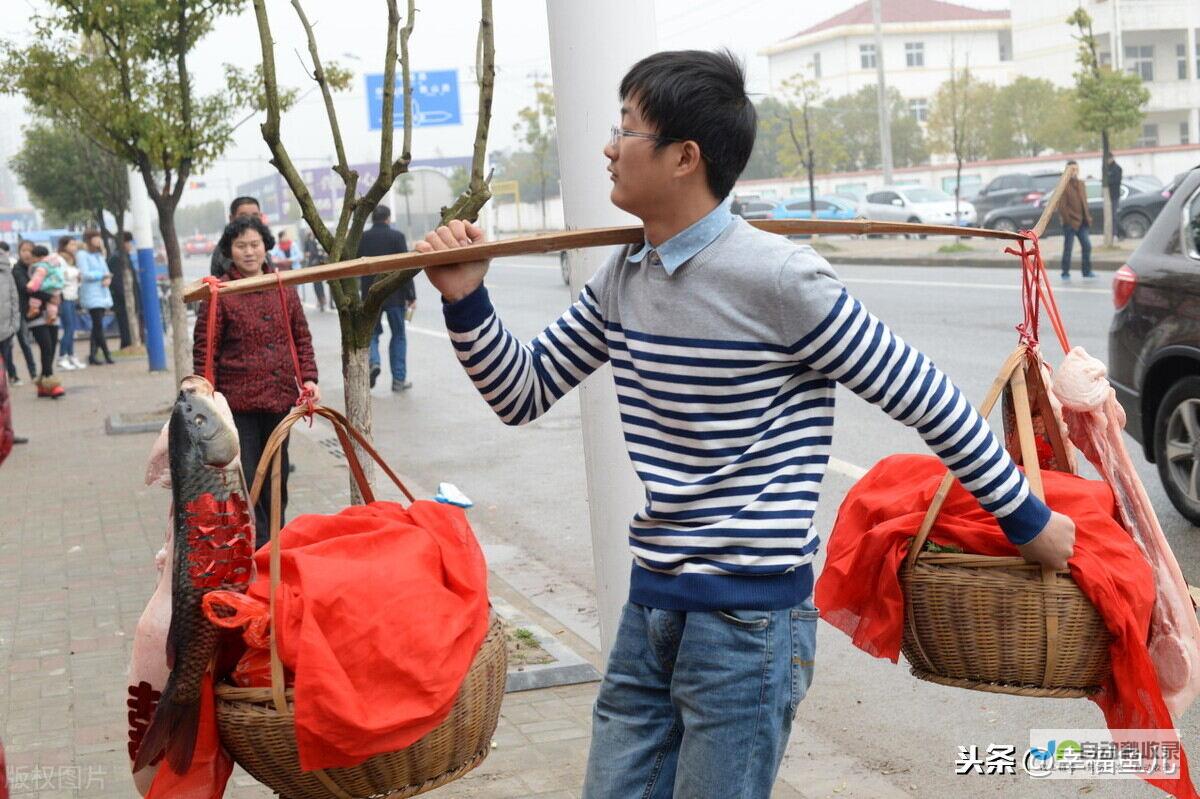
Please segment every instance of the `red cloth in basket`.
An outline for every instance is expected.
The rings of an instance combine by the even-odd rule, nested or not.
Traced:
[[[406,508],[396,503],[379,501],[367,505],[349,507],[334,515],[298,515],[281,532],[281,583],[277,597],[275,626],[282,662],[295,676],[296,731],[301,767],[308,769],[352,766],[376,754],[402,749],[430,732],[448,716],[464,679],[486,635],[489,624],[486,561],[461,508],[429,501],[416,501]],[[267,602],[269,595],[269,544],[255,554],[258,576],[247,594]]]
[[[897,455],[881,460],[847,493],[826,546],[827,561],[815,587],[815,601],[823,619],[849,635],[855,645],[874,656],[897,661],[903,634],[904,600],[898,572],[946,469],[934,456]],[[1114,639],[1110,647],[1112,676],[1093,699],[1103,711],[1109,729],[1174,729],[1145,643],[1156,592],[1150,568],[1131,537],[1119,524],[1114,494],[1108,484],[1058,472],[1042,471],[1047,505],[1075,520],[1077,532],[1075,552],[1069,563],[1075,582],[1096,607]],[[992,516],[955,480],[928,538],[932,542],[980,555],[1018,556]],[[1150,779],[1146,781],[1181,799],[1198,796],[1188,774],[1187,761],[1181,750],[1180,779]]]

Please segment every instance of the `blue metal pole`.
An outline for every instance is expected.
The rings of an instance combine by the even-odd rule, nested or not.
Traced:
[[[150,204],[144,182],[136,169],[130,169],[128,178],[129,184],[131,231],[137,246],[138,289],[141,293],[143,317],[145,323],[144,340],[147,352],[150,371],[167,371],[167,363],[157,285],[157,273],[154,257]]]
[[[139,279],[139,288],[142,298],[143,317],[145,323],[144,340],[147,352],[150,371],[166,371],[167,365],[159,300],[153,247],[140,247],[137,251],[137,259]]]

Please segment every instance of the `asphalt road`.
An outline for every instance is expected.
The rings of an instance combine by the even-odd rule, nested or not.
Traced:
[[[549,574],[539,600],[560,611],[562,596],[588,596],[594,586],[578,400],[569,395],[539,420],[523,428],[508,428],[498,422],[457,365],[442,325],[438,297],[426,281],[418,279],[418,309],[408,331],[410,391],[393,396],[386,371],[374,392],[375,437],[386,457],[425,487],[451,480],[477,503],[470,515],[486,543],[509,547],[530,569]],[[809,735],[832,741],[859,766],[879,772],[917,797],[1074,796],[1084,787],[1091,796],[1118,797],[1162,795],[1137,781],[1039,782],[1024,776],[954,776],[954,765],[959,746],[1009,744],[1024,753],[1031,728],[1103,728],[1099,708],[1085,700],[1036,700],[949,689],[911,678],[906,665],[877,660],[854,648],[837,629],[820,625],[816,679],[797,716],[796,738]],[[901,336],[930,356],[973,401],[979,402],[1017,338],[1013,327],[1022,319],[1017,271],[847,266],[838,270],[852,292]],[[858,472],[890,453],[926,451],[918,436],[840,387],[834,445],[835,467],[828,472],[816,521],[821,532],[830,530],[839,503]],[[526,341],[560,313],[573,299],[559,276],[557,258],[526,258],[495,262],[487,283],[502,320]],[[1107,280],[1076,281],[1069,287],[1054,286],[1072,343],[1105,360],[1112,307]],[[1156,472],[1129,439],[1132,455],[1189,583],[1200,583],[1200,533],[1173,510],[1161,489]],[[325,397],[340,406],[341,380],[336,316],[308,311],[315,340]],[[1200,717],[1195,710],[1180,725],[1185,743],[1196,740]],[[1053,366],[1062,354],[1046,325],[1044,348]]]

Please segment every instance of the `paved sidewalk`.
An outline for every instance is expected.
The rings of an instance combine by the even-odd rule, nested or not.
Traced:
[[[0,470],[0,737],[7,750],[13,799],[111,798],[136,796],[127,770],[125,717],[126,672],[135,625],[155,583],[154,555],[167,533],[168,492],[143,486],[144,462],[154,435],[108,436],[103,429],[107,415],[165,410],[173,392],[169,376],[146,374],[144,358],[65,374],[66,397],[57,401],[36,399],[32,385],[13,389],[16,430],[33,441],[18,448]],[[507,695],[492,755],[478,770],[430,795],[447,798],[562,799],[579,795],[587,751],[591,708],[596,683]],[[797,728],[774,797],[895,797],[908,796],[879,774],[859,772],[855,760]],[[328,431],[297,428],[291,451],[297,470],[290,483],[292,510],[330,512],[341,506],[346,490],[346,468],[318,442]],[[562,628],[494,574],[491,590],[551,630]],[[273,795],[239,769],[225,794],[234,799]],[[597,652],[570,634],[566,640],[595,663]]]

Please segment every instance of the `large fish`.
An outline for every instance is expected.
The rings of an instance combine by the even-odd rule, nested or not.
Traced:
[[[178,396],[168,426],[168,451],[173,507],[171,619],[166,644],[167,663],[171,670],[152,718],[142,737],[132,771],[138,772],[163,754],[174,772],[184,774],[191,765],[200,718],[201,681],[215,654],[220,631],[202,615],[202,597],[212,590],[245,590],[251,580],[254,533],[241,470],[237,464],[239,449],[236,429],[219,411],[207,381],[189,377]]]

